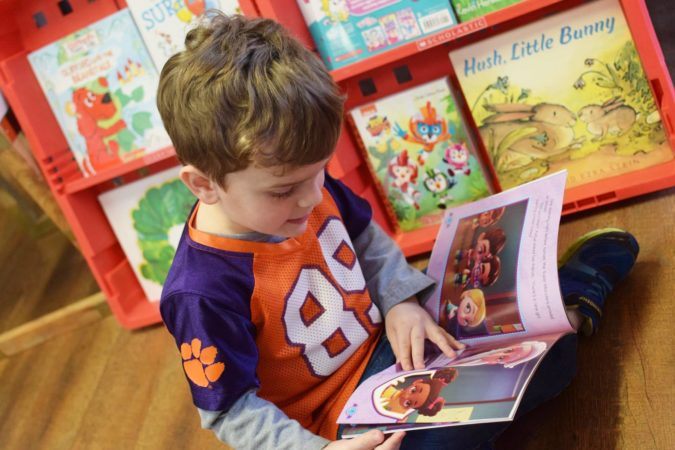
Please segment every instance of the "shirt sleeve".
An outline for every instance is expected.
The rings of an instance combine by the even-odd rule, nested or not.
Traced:
[[[386,233],[375,222],[370,221],[364,231],[353,241],[354,249],[358,259],[372,300],[378,307],[384,318],[392,307],[417,294],[419,300],[422,305],[432,292],[436,281],[409,265],[400,249]]]
[[[259,387],[259,382],[256,376],[258,353],[255,343],[255,328],[250,319],[250,307],[247,301],[218,300],[207,298],[198,294],[182,293],[175,293],[161,300],[160,307],[161,315],[169,331],[173,336],[180,352],[183,368],[191,390],[194,404],[201,409],[227,411],[245,392]]]
[[[339,210],[348,233],[352,241],[364,231],[370,222],[372,217],[372,211],[370,206],[367,201],[353,193],[353,191],[341,182],[333,178],[326,172],[324,185],[331,195]]]
[[[201,424],[203,428],[212,430],[221,441],[238,450],[279,449],[298,449],[317,450],[326,446],[330,441],[316,435],[305,429],[295,420],[291,419],[272,403],[258,397],[254,391],[248,391],[233,404],[229,411],[209,411],[198,409],[201,419]]]

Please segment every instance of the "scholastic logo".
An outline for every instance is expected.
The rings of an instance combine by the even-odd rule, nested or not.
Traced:
[[[465,23],[461,23],[431,36],[425,37],[416,41],[416,45],[419,51],[442,44],[487,27],[487,22],[483,16],[479,18]]]

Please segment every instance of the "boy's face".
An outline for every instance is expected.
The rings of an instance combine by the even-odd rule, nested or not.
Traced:
[[[217,190],[220,205],[229,223],[227,224],[229,233],[244,233],[253,231],[277,236],[290,237],[301,235],[306,229],[309,216],[314,207],[322,201],[323,196],[324,172],[328,159],[316,163],[284,170],[279,167],[264,168],[252,165],[243,170],[228,174],[226,178],[226,190],[218,186]]]

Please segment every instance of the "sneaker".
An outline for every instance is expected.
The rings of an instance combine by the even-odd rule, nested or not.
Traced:
[[[639,252],[639,246],[635,238],[629,233],[623,230],[614,228],[606,228],[590,232],[577,239],[559,260],[558,269],[560,286],[563,299],[567,306],[577,309],[586,318],[579,331],[587,336],[596,332],[606,299],[616,284],[627,276],[634,264]]]

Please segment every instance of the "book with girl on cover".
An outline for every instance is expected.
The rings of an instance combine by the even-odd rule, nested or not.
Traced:
[[[436,289],[423,306],[442,327],[467,347],[451,359],[438,351],[427,351],[424,370],[402,371],[399,365],[392,366],[364,381],[347,402],[337,422],[349,425],[342,436],[355,436],[376,427],[387,433],[402,430],[512,420],[526,387],[542,358],[559,338],[574,331],[567,318],[558,283],[556,254],[558,233],[566,176],[563,171],[483,199],[447,210],[431,255],[427,274],[437,281]]]

